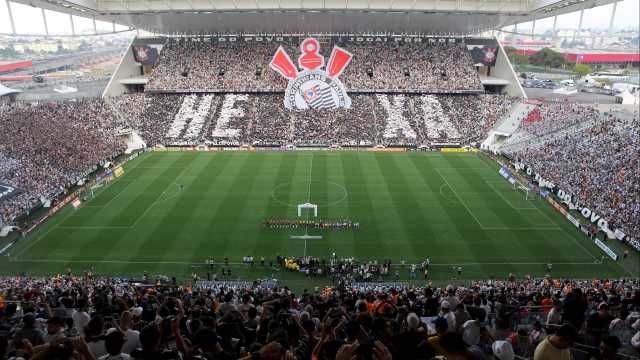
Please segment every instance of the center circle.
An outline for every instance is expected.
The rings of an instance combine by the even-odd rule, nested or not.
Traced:
[[[342,185],[334,182],[328,181],[310,180],[312,181],[292,181],[281,183],[275,186],[272,192],[272,199],[277,202],[286,206],[296,208],[300,204],[310,202],[320,207],[331,206],[341,203],[348,197],[348,190]],[[314,188],[313,184],[326,184],[326,190]],[[315,200],[319,197],[337,199],[322,202]],[[321,191],[326,193],[321,193]]]

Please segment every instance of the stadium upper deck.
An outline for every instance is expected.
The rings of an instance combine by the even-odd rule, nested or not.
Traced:
[[[333,46],[342,46],[351,56],[340,79],[349,92],[412,92],[463,93],[484,92],[474,64],[491,66],[495,61],[496,44],[484,45],[471,51],[461,39],[452,38],[447,42],[428,43],[427,39],[418,38],[419,42],[350,42],[346,39],[329,38],[319,44],[317,60],[329,59]],[[294,59],[300,55],[299,40],[265,42],[247,41],[221,42],[226,38],[208,38],[204,39],[170,39],[165,43],[158,60],[151,72],[151,80],[144,90],[149,91],[206,92],[259,92],[284,91],[287,80],[276,72],[266,69],[280,45],[286,55]],[[292,62],[292,72],[298,66]]]

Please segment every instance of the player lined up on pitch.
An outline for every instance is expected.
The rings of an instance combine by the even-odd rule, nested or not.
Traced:
[[[276,218],[274,219],[268,219],[264,221],[263,225],[265,228],[278,230],[283,229],[313,228],[320,230],[359,230],[360,226],[359,222],[355,222],[349,219],[330,220],[316,219],[298,219]]]

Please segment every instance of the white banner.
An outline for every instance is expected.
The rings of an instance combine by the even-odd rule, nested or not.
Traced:
[[[580,204],[577,197],[559,188],[553,183],[546,180],[534,171],[534,169],[522,162],[514,160],[513,164],[516,169],[524,171],[528,176],[534,179],[538,183],[540,187],[545,187],[549,189],[559,198],[561,202],[565,204],[572,210],[578,210],[582,217],[598,227],[601,230],[607,234],[613,232],[615,235],[616,239],[627,243],[640,252],[640,244],[637,240],[629,238],[621,229],[612,228],[607,220],[589,208]],[[575,225],[579,227],[579,221],[569,215],[566,217]]]
[[[617,261],[618,257],[618,255],[613,252],[610,248],[601,241],[599,239],[595,239],[595,244],[601,249],[611,258],[615,261]]]

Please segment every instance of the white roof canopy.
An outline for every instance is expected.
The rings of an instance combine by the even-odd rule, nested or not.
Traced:
[[[315,33],[319,32],[330,33],[445,33],[468,34],[566,13],[611,3],[616,0],[385,0],[10,0],[19,3],[120,24],[164,34],[181,33],[219,33],[223,32],[274,33]]]
[[[13,89],[7,87],[0,83],[0,97],[7,95],[20,93],[23,91],[19,90]]]

